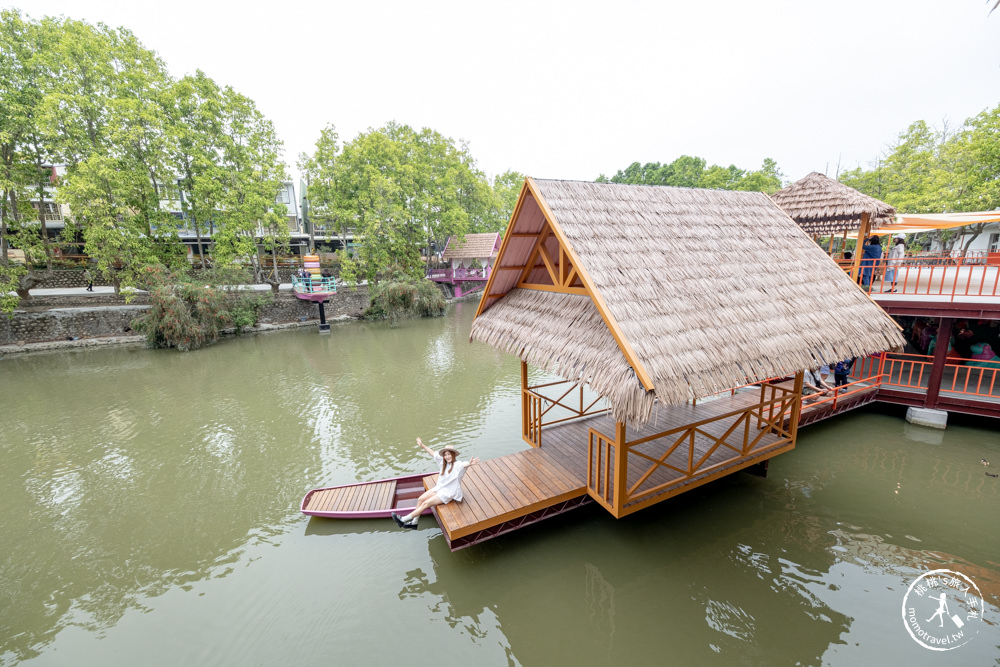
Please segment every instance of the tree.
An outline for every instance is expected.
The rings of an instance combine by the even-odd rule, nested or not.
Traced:
[[[181,259],[175,221],[159,206],[163,187],[172,179],[168,165],[165,98],[170,82],[163,63],[128,31],[67,20],[50,54],[48,67],[60,73],[42,105],[41,122],[54,147],[55,154],[68,166],[56,199],[69,205],[74,217],[68,231],[81,227],[87,254],[96,260],[96,270],[112,281],[116,288],[139,285],[142,268],[153,260],[175,266]]]
[[[770,194],[782,188],[782,175],[775,161],[769,158],[764,160],[760,170],[747,172],[731,164],[728,168],[717,165],[706,166],[707,162],[703,158],[688,156],[681,156],[669,164],[653,163],[642,164],[635,162],[623,171],[619,170],[610,180],[602,174],[596,181],[617,183],[731,190],[760,191]]]
[[[39,109],[51,80],[43,59],[59,26],[53,20],[47,20],[41,24],[25,21],[17,10],[1,10],[0,15],[0,89],[3,93],[3,102],[0,106],[0,296],[0,312],[11,312],[21,299],[29,296],[28,290],[40,281],[42,277],[32,271],[34,264],[43,259],[51,269],[51,260],[45,218],[46,188],[52,170],[43,167],[48,158],[46,143],[38,123]],[[25,265],[15,265],[10,260],[8,248],[12,243],[25,252]],[[38,208],[34,215],[26,215],[32,195],[38,200]]]
[[[185,77],[171,86],[165,110],[168,119],[167,130],[170,141],[168,147],[169,163],[179,176],[180,189],[185,193],[180,206],[187,222],[195,232],[199,262],[202,267],[207,267],[203,250],[203,235],[212,233],[214,220],[218,213],[222,197],[222,178],[224,174],[221,164],[222,136],[221,118],[222,104],[221,90],[213,80],[198,69],[195,75]]]
[[[965,121],[957,132],[951,133],[946,125],[939,130],[922,121],[915,122],[899,135],[895,143],[874,160],[870,169],[857,168],[841,175],[841,182],[888,203],[903,213],[934,213],[991,210],[1000,205],[1000,105]],[[972,242],[982,233],[986,223],[979,223],[964,228],[968,238],[962,250],[967,251]],[[945,243],[958,235],[951,230],[929,232],[930,237]]]
[[[220,195],[218,215],[219,225],[215,238],[214,254],[222,264],[245,263],[251,267],[255,282],[267,282],[276,293],[279,285],[277,252],[287,247],[290,236],[285,205],[275,199],[285,177],[285,164],[280,160],[283,145],[274,130],[273,124],[263,116],[250,99],[227,87],[222,92],[220,136],[222,162],[217,174],[220,184]],[[267,275],[264,261],[258,251],[258,239],[263,252],[271,254],[273,271]]]
[[[354,231],[355,219],[349,189],[349,179],[340,158],[339,136],[333,124],[328,124],[321,132],[313,153],[300,155],[297,165],[307,180],[307,197],[309,206],[310,226],[311,235],[317,229],[336,236],[343,248],[348,248],[348,236]],[[314,247],[314,238],[310,243]]]

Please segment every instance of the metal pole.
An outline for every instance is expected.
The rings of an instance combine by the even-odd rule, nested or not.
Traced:
[[[330,326],[327,322],[325,316],[325,309],[324,307],[325,301],[319,301],[318,303],[320,316],[319,333],[330,333]]]

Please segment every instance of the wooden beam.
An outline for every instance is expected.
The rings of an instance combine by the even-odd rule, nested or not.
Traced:
[[[862,214],[861,224],[859,228],[851,271],[851,276],[854,281],[858,282],[860,262],[864,247],[864,242],[870,230],[870,215],[867,211]]]
[[[795,379],[794,390],[795,397],[790,418],[789,430],[793,447],[797,437],[797,431],[802,405],[802,388],[804,380],[804,371],[799,371],[796,375]]]
[[[928,386],[924,405],[928,408],[936,408],[940,391],[941,382],[947,359],[947,354],[951,344],[951,337],[954,319],[942,317],[940,321],[937,333],[932,367],[930,376],[928,380]]]
[[[519,288],[570,294],[575,294],[589,296],[589,292],[584,287],[567,287],[530,283],[520,283],[516,286]]]
[[[653,390],[655,386],[648,372],[639,360],[637,355],[610,311],[602,296],[596,288],[585,267],[571,246],[558,224],[553,213],[532,180],[529,176],[526,180],[526,185],[530,190],[553,232],[569,255],[586,290],[626,359],[632,368],[640,382],[647,391]]]
[[[504,235],[499,252],[498,252],[495,264],[499,265],[509,241],[513,234],[513,229],[515,224],[522,209],[526,196],[530,191],[528,184],[526,179],[522,186],[518,199]],[[498,272],[492,271],[483,292],[483,296],[480,300],[474,319],[479,316],[484,312],[487,300],[491,297],[494,280]]]
[[[520,366],[521,390],[522,416],[522,437],[528,436],[528,403],[527,399],[528,379],[528,367],[526,362],[521,359]]]
[[[627,459],[626,424],[621,421],[616,421],[615,463],[614,468],[615,474],[613,504],[615,517],[620,517],[626,495],[627,475],[628,471]]]

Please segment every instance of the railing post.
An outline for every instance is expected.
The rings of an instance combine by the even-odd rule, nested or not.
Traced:
[[[528,376],[528,371],[526,362],[522,360],[520,369],[521,373],[522,410],[522,437],[528,437],[529,433],[529,397],[527,388]]]
[[[797,435],[797,429],[801,410],[802,400],[802,389],[804,377],[804,371],[799,371],[796,375],[794,386],[794,393],[791,418],[789,425],[789,432],[794,447]]]
[[[623,506],[625,499],[627,480],[627,459],[626,436],[626,423],[621,421],[616,421],[615,463],[614,486],[614,499],[613,503],[614,513],[616,517],[622,516]]]

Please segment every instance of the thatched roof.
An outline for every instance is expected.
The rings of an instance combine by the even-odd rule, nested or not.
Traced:
[[[451,236],[447,243],[442,259],[485,259],[493,256],[498,248],[499,234],[495,233],[480,233],[466,234],[464,241],[459,241],[457,237]]]
[[[792,218],[808,234],[833,234],[845,231],[856,231],[861,227],[862,214],[868,212],[872,229],[894,222],[895,209],[887,204],[817,172],[813,172],[770,196],[774,202]]]
[[[609,400],[615,418],[643,422],[649,418],[654,400],[677,403],[843,358],[899,348],[904,344],[896,326],[765,194],[664,187],[535,180],[527,180],[472,328],[471,338],[509,352],[529,363],[572,380],[581,380]],[[517,288],[540,232],[550,225],[549,257],[558,257],[560,245],[580,277],[567,291]],[[527,282],[540,283],[547,269],[537,260]]]

